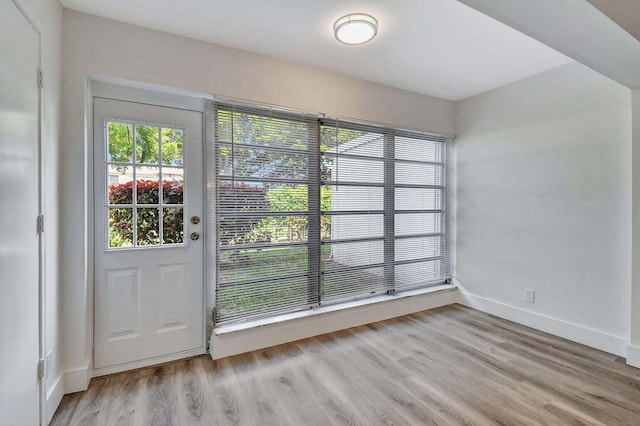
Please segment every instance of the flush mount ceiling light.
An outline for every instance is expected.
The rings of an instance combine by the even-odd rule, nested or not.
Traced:
[[[337,40],[343,43],[351,45],[356,45],[366,43],[376,36],[378,27],[378,23],[376,19],[370,15],[359,13],[345,15],[337,20],[334,25],[334,34]]]

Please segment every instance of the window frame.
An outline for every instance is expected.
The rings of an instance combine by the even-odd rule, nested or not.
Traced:
[[[383,241],[384,261],[375,267],[383,267],[384,294],[396,293],[395,268],[404,264],[417,263],[426,259],[395,260],[396,240],[435,236],[435,234],[405,235],[396,235],[396,214],[418,213],[422,211],[396,211],[396,188],[435,189],[440,191],[440,208],[432,211],[440,215],[440,255],[438,260],[443,264],[441,277],[425,283],[402,287],[401,291],[447,283],[452,279],[449,219],[448,153],[451,137],[432,133],[413,131],[388,126],[307,114],[236,102],[216,101],[213,106],[214,114],[214,139],[213,180],[215,184],[215,237],[213,251],[216,261],[214,272],[216,293],[214,315],[214,325],[219,325],[328,305],[374,296],[382,294],[361,294],[325,301],[321,293],[323,272],[322,267],[322,247],[344,241],[322,241],[322,216],[327,213],[321,209],[321,189],[323,185],[321,165],[323,156],[330,156],[335,154],[321,152],[321,128],[331,123],[345,129],[380,133],[383,138],[383,156],[379,157],[358,156],[359,159],[372,159],[383,163],[383,184],[362,184],[362,186],[373,186],[383,188],[383,210],[371,214],[382,214],[384,235],[374,237],[349,240],[349,242],[364,241]],[[307,288],[307,302],[295,308],[273,311],[265,310],[229,318],[222,316],[219,308],[220,236],[221,232],[218,184],[220,180],[218,150],[220,144],[233,147],[233,133],[230,142],[219,142],[218,115],[219,110],[239,111],[259,116],[304,122],[308,126],[307,157],[308,170],[306,179],[307,191],[308,238],[306,242],[308,257]],[[442,161],[438,162],[402,159],[396,158],[395,141],[399,136],[442,144]],[[439,185],[396,184],[396,164],[420,164],[434,165],[440,167]],[[345,184],[357,185],[357,181]],[[289,150],[277,148],[284,153]],[[267,244],[263,247],[273,247]]]

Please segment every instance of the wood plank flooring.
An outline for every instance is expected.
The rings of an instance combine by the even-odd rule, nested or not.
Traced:
[[[205,356],[147,369],[92,380],[88,391],[65,396],[53,420],[54,425],[447,425],[640,425],[640,370],[628,366],[617,357],[460,306],[454,305],[216,361]]]

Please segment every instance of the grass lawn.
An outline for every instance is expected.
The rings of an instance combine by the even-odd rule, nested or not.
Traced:
[[[218,319],[228,319],[251,312],[257,315],[267,310],[271,312],[279,307],[286,310],[292,306],[302,307],[309,304],[307,275],[294,278],[274,279],[279,276],[294,274],[308,274],[308,250],[306,246],[278,246],[262,249],[227,251],[220,251],[218,279],[221,286],[217,292]],[[328,301],[362,294],[362,289],[366,288],[371,292],[385,291],[381,271],[372,272],[365,270],[323,275],[321,285],[321,300]],[[331,247],[327,245],[321,247],[322,267],[342,266],[331,259]],[[233,286],[233,283],[258,278],[267,280],[260,282]]]

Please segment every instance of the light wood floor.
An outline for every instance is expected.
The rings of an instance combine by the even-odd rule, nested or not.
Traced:
[[[460,306],[453,306],[355,328],[218,361],[200,357],[152,368],[92,380],[88,391],[65,396],[53,420],[53,425],[316,425],[434,425],[438,424],[559,425],[588,424],[611,425],[640,425],[640,370],[628,366],[615,356],[598,351]]]

